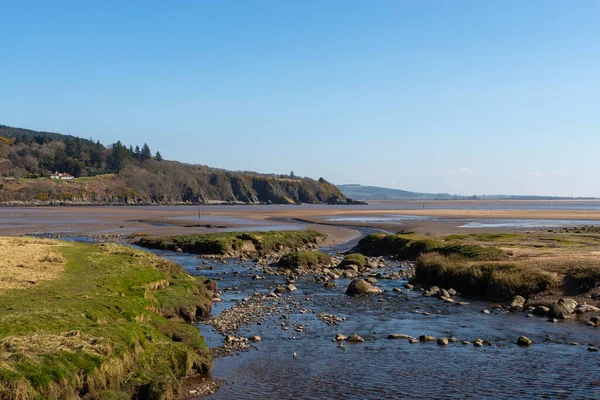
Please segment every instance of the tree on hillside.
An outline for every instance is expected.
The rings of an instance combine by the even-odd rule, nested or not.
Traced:
[[[148,159],[152,157],[152,155],[149,146],[145,143],[144,142],[140,155],[140,160],[143,161]]]
[[[157,151],[155,155],[155,159],[158,161],[162,161],[163,159],[163,158],[159,151]]]
[[[112,151],[108,161],[109,167],[113,172],[119,172],[123,168],[125,161],[127,157],[127,148],[119,141],[118,141],[112,145]]]
[[[140,159],[140,150],[139,146],[136,145],[135,149],[134,154],[135,159],[139,161]]]

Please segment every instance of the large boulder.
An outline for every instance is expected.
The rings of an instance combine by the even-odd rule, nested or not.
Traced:
[[[573,312],[574,310],[568,308],[565,304],[561,303],[556,303],[552,305],[551,306],[548,315],[550,318],[563,319],[569,318],[573,316]]]
[[[346,294],[352,296],[356,295],[371,294],[378,294],[382,293],[382,290],[374,286],[362,279],[354,279],[349,285],[346,291]]]
[[[560,298],[558,302],[552,305],[547,315],[552,318],[563,319],[572,317],[578,305],[578,304],[575,300],[566,298]]]
[[[560,304],[564,305],[564,306],[570,314],[574,313],[578,305],[577,301],[567,298],[560,298],[557,303]]]
[[[516,295],[511,298],[507,304],[507,305],[510,309],[517,310],[523,310],[526,300],[525,298],[519,295]]]

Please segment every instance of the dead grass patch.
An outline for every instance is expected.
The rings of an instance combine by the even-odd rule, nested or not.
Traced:
[[[7,361],[16,354],[25,355],[34,358],[39,355],[48,354],[60,351],[75,352],[82,352],[104,356],[110,354],[112,348],[104,339],[91,336],[78,331],[71,331],[59,334],[34,334],[22,336],[14,336],[6,337],[0,340],[0,361]]]
[[[8,289],[21,288],[27,288],[40,282],[54,279],[64,271],[65,260],[60,251],[61,244],[55,241],[43,239],[16,237],[2,237],[0,240],[0,292]]]

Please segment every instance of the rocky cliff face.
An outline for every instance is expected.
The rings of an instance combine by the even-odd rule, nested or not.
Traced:
[[[118,175],[105,175],[68,181],[59,181],[42,178],[36,179],[4,180],[0,182],[0,202],[17,202],[23,204],[46,204],[50,203],[81,204],[166,204],[257,203],[290,204],[308,203],[313,204],[352,204],[351,200],[347,199],[334,185],[324,180],[316,181],[308,178],[298,179],[284,179],[276,177],[224,171],[205,171],[155,170],[131,166]]]

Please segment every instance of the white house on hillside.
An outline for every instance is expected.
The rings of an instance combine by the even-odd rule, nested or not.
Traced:
[[[50,175],[50,179],[56,179],[69,180],[74,179],[74,176],[71,175],[67,173],[60,173],[56,172],[56,173]]]

